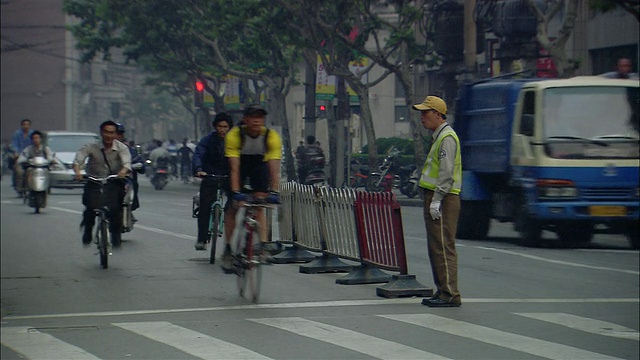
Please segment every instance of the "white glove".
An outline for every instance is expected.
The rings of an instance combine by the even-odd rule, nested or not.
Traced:
[[[433,220],[436,220],[441,218],[440,208],[441,206],[441,201],[433,201],[430,203],[429,210],[430,214]]]

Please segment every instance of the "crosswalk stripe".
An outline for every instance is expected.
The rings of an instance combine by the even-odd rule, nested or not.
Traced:
[[[30,327],[1,327],[1,343],[19,353],[32,360],[37,360],[66,359],[70,360],[75,359],[100,359],[80,348],[62,341],[48,334],[42,333]]]
[[[636,330],[612,323],[595,319],[587,318],[565,313],[514,313],[514,314],[551,323],[594,334],[633,340],[640,341],[640,333]]]
[[[404,315],[378,315],[378,316],[419,326],[475,340],[534,355],[551,359],[591,359],[595,360],[618,359],[614,357],[592,352],[569,346],[511,333],[448,318],[429,314],[408,314]]]
[[[271,359],[260,354],[245,348],[201,333],[162,321],[156,322],[111,323],[113,325],[168,345],[191,355],[204,359]]]
[[[303,336],[322,341],[362,353],[376,358],[385,359],[447,359],[447,358],[394,342],[382,339],[357,332],[297,317],[289,317],[285,318],[265,318],[247,319],[255,322],[288,331]]]

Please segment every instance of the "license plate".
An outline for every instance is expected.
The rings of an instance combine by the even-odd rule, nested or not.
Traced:
[[[626,216],[627,214],[626,207],[622,206],[590,206],[589,211],[590,215],[595,216]]]

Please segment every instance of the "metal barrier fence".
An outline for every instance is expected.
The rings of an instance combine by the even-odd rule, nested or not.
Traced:
[[[429,296],[434,292],[415,281],[415,276],[408,274],[400,207],[392,193],[369,193],[352,189],[342,189],[304,185],[290,182],[280,184],[283,215],[280,220],[280,229],[281,239],[290,240],[295,249],[299,247],[323,254],[309,264],[301,265],[300,272],[313,273],[321,272],[352,271],[344,277],[335,281],[339,284],[389,283],[377,289],[377,295],[386,297],[405,296]],[[360,262],[359,267],[341,263],[338,258]],[[299,257],[285,256],[286,260],[274,261],[278,263],[300,261]],[[400,274],[391,276],[379,270],[399,271]],[[290,217],[293,221],[289,222],[283,218]],[[273,258],[277,259],[281,254]]]
[[[393,193],[385,192],[374,193],[358,192],[354,207],[356,211],[360,250],[363,262],[385,269],[399,272],[403,275],[407,275],[407,264],[400,208]]]

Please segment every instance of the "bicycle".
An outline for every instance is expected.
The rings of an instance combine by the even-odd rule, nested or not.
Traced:
[[[250,289],[252,302],[257,303],[260,291],[262,274],[261,265],[267,264],[266,257],[266,252],[263,248],[259,233],[259,222],[255,219],[259,209],[264,208],[273,208],[273,205],[266,203],[264,199],[253,199],[246,202],[242,205],[245,209],[245,213],[243,218],[242,227],[238,229],[236,236],[235,249],[233,256],[233,267],[237,277],[237,285],[240,297],[245,297],[246,290]]]
[[[108,268],[109,255],[112,255],[112,248],[109,229],[110,222],[108,218],[109,210],[107,206],[103,206],[100,208],[94,209],[94,214],[98,221],[96,221],[96,232],[95,239],[98,249],[98,253],[100,256],[100,264],[104,269]],[[117,174],[102,178],[87,176],[88,180],[100,185],[100,198],[103,199],[104,195],[104,187],[108,181],[118,178]]]
[[[215,179],[218,185],[214,200],[211,205],[211,210],[209,218],[209,223],[206,244],[211,247],[209,263],[214,265],[215,259],[217,243],[217,238],[223,236],[224,216],[224,203],[225,193],[221,181],[229,177],[225,175],[205,174],[202,178],[211,178]]]

